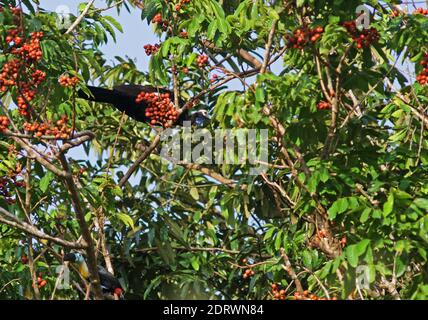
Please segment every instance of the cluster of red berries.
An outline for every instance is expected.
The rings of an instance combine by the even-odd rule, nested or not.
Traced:
[[[18,78],[21,74],[23,70],[29,72],[26,68],[25,64],[23,64],[22,60],[16,59],[12,59],[4,64],[1,71],[0,76],[0,92],[6,92],[8,88],[14,86],[18,84],[20,94],[17,99],[18,110],[21,115],[26,116],[28,115],[28,106],[27,104],[33,100],[36,94],[36,88],[44,81],[46,77],[46,73],[42,71],[37,69],[30,74],[31,79],[26,82],[22,81],[18,82]]]
[[[77,85],[79,81],[78,77],[75,76],[71,77],[67,76],[69,75],[62,75],[61,77],[60,75],[59,81],[60,85],[64,87],[73,87]]]
[[[160,46],[159,44],[152,45],[148,44],[144,46],[145,51],[146,55],[150,56],[154,54],[159,50]]]
[[[35,86],[39,86],[46,78],[46,73],[40,70],[35,70],[32,75],[32,79],[33,83]]]
[[[280,288],[277,284],[273,283],[271,286],[272,290],[272,293],[275,300],[285,300],[286,298],[286,291],[284,289],[280,289]]]
[[[255,271],[253,270],[251,269],[253,268],[247,268],[249,269],[245,269],[245,271],[243,273],[243,278],[246,279],[251,277],[255,275]]]
[[[6,40],[9,44],[9,45],[13,47],[11,51],[12,54],[19,55],[28,61],[32,62],[36,62],[41,60],[43,56],[42,50],[40,45],[40,41],[44,36],[43,32],[35,32],[31,33],[31,37],[27,42],[23,42],[22,38],[18,36],[19,29],[13,29],[9,30],[9,34]],[[13,35],[11,34],[13,31]]]
[[[204,55],[199,55],[197,58],[197,64],[199,68],[203,68],[204,67],[208,64],[208,61],[209,59],[207,55],[203,54]]]
[[[37,284],[39,289],[40,289],[45,286],[47,285],[47,281],[42,278],[42,273],[39,273],[38,277],[37,278]],[[34,284],[31,286],[34,287]]]
[[[20,8],[11,7],[10,10],[13,15],[15,27],[7,31],[6,42],[11,53],[14,57],[3,64],[0,74],[0,92],[6,92],[11,86],[17,86],[19,94],[17,98],[18,111],[23,116],[28,116],[28,105],[35,97],[37,87],[46,79],[46,74],[42,71],[37,69],[36,65],[42,58],[43,54],[41,49],[40,42],[44,35],[43,32],[32,32],[29,39],[26,38],[22,26],[22,12]]]
[[[330,109],[331,107],[330,103],[325,101],[320,101],[317,105],[317,109],[319,110],[323,110]]]
[[[180,1],[175,7],[176,11],[180,11],[184,5],[188,4],[192,1],[190,0],[180,0]]]
[[[50,121],[39,124],[40,123],[24,123],[24,130],[34,134],[35,136],[39,138],[43,136],[53,136],[57,139],[69,139],[72,129],[67,127],[67,116],[63,115],[60,120],[57,121],[55,125]]]
[[[22,86],[24,88],[21,95],[17,97],[17,101],[18,109],[21,115],[26,116],[28,115],[28,103],[32,101],[36,95],[36,90],[33,90],[29,89],[29,85],[27,84],[21,84],[21,88]]]
[[[154,92],[141,92],[136,99],[136,103],[146,102],[148,106],[145,110],[145,115],[149,120],[149,124],[154,125],[159,124],[167,129],[170,126],[169,121],[175,122],[178,118],[178,113],[174,106],[169,93],[161,93],[161,94]]]
[[[424,56],[420,63],[421,65],[424,69],[418,76],[417,74],[416,80],[422,85],[428,84],[428,53],[424,55]]]
[[[7,130],[7,129],[10,124],[10,123],[9,119],[5,116],[0,116],[0,133],[1,133]]]
[[[181,33],[179,34],[181,38],[188,38],[188,32],[186,31],[181,31],[183,32],[179,32]]]
[[[255,275],[255,271],[252,269],[252,265],[247,263],[249,262],[248,261],[245,257],[242,261],[243,264],[247,264],[249,266],[243,271],[243,275],[242,275],[244,279],[250,278]]]
[[[15,203],[15,199],[13,197],[11,192],[12,188],[25,188],[26,186],[25,182],[23,181],[17,181],[17,179],[20,173],[21,173],[21,169],[20,165],[17,165],[16,169],[9,172],[6,176],[0,177],[0,197],[3,197],[8,204],[13,204]]]
[[[351,36],[353,40],[357,43],[357,48],[359,49],[364,48],[368,48],[371,44],[376,42],[379,40],[380,36],[376,28],[372,27],[369,29],[365,29],[359,30],[356,25],[356,21],[346,21],[342,23],[342,24]]]
[[[160,26],[165,30],[168,28],[169,24],[167,20],[163,20],[162,16],[159,12],[158,14],[156,14],[152,20],[152,23],[158,24]]]
[[[321,37],[323,32],[324,32],[324,28],[320,26],[313,28],[309,28],[305,27],[299,28],[294,31],[292,36],[287,36],[288,41],[287,48],[301,49],[310,42],[314,43]]]
[[[428,9],[421,8],[417,8],[414,12],[414,14],[428,15]]]
[[[0,76],[0,91],[3,92],[7,91],[9,86],[15,86],[17,82],[18,75],[22,65],[21,61],[17,59],[12,59],[4,64],[1,71]]]
[[[317,295],[308,293],[308,290],[306,290],[302,292],[295,292],[294,295],[295,300],[337,300],[337,297],[333,297],[330,299],[318,297]]]
[[[220,77],[216,74],[213,74],[210,80],[211,84],[212,83],[216,82],[219,78]]]

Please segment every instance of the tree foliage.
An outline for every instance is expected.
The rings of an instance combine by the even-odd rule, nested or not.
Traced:
[[[146,1],[105,1],[104,9],[80,5],[81,17],[72,17],[73,27],[58,25],[58,16],[29,0],[22,2],[22,13],[16,1],[3,1],[0,16],[0,89],[1,93],[0,128],[0,298],[76,299],[85,297],[76,287],[88,285],[72,270],[72,289],[56,291],[56,281],[64,252],[79,248],[86,254],[90,267],[97,261],[113,271],[123,284],[127,299],[201,298],[206,299],[322,299],[428,299],[427,249],[428,245],[428,143],[427,85],[428,21],[424,11],[406,12],[397,7],[400,1],[367,1],[371,29],[363,30],[353,23],[359,1],[326,0],[268,1],[256,0]],[[77,97],[77,89],[86,90],[85,84],[93,82],[104,86],[145,82],[179,91],[181,99],[211,113],[210,132],[218,128],[269,129],[269,165],[265,174],[250,176],[250,164],[173,164],[162,160],[155,146],[147,153],[131,180],[123,177],[159,134],[153,127],[127,118],[111,106],[91,103]],[[159,46],[151,47],[149,73],[140,71],[133,60],[118,56],[114,65],[107,61],[101,48],[123,29],[109,14],[111,10],[137,12],[159,37]],[[26,43],[43,52],[41,58],[33,58],[22,48]],[[4,70],[11,62],[17,66],[16,72]],[[39,272],[47,283],[37,286]],[[84,158],[71,151],[84,149]],[[41,80],[34,76],[35,70],[44,75]],[[33,32],[44,32],[38,39]]]

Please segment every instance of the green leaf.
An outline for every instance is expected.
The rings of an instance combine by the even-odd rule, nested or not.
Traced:
[[[341,198],[333,203],[332,207],[328,210],[330,220],[331,219],[335,219],[338,213],[339,214],[345,212],[348,208],[348,202],[347,198]]]
[[[261,102],[259,103],[263,103],[265,102],[265,98],[264,89],[260,86],[258,86],[256,90],[256,101]]]
[[[40,190],[44,193],[46,192],[49,186],[51,181],[53,180],[54,176],[52,172],[48,171],[40,181],[39,184]]]
[[[418,207],[425,210],[428,210],[428,199],[422,198],[419,198],[415,199],[413,203]]]
[[[191,262],[191,264],[194,270],[199,271],[200,266],[198,257],[197,256],[193,256],[195,257],[192,257]]]
[[[362,223],[364,223],[369,219],[370,215],[371,211],[372,213],[372,209],[370,208],[366,208],[362,213],[360,217],[360,222]]]
[[[135,229],[134,221],[133,220],[129,215],[122,213],[115,214],[117,215],[115,216],[121,221],[128,227]]]
[[[306,0],[297,0],[296,3],[296,4],[298,8],[303,7],[304,3],[305,5]]]
[[[190,194],[194,200],[198,201],[200,197],[199,196],[198,188],[194,187],[193,186],[190,190]]]
[[[346,256],[349,263],[352,267],[356,268],[358,264],[359,258],[365,251],[370,241],[369,239],[365,239],[361,241],[358,244],[350,245],[346,248]]]
[[[383,213],[384,217],[386,217],[393,211],[394,203],[394,197],[393,193],[390,193],[383,207]]]

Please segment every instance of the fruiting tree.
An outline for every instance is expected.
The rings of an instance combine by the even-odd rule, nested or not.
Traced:
[[[102,298],[96,266],[101,263],[121,281],[127,299],[207,298],[214,299],[428,299],[427,249],[428,245],[428,43],[428,10],[397,6],[400,1],[367,1],[368,16],[358,16],[359,1],[165,0],[105,1],[104,7],[94,7],[90,0],[80,6],[80,16],[71,18],[71,25],[58,24],[57,14],[44,10],[34,1],[1,1],[0,30],[0,299],[65,299]],[[188,109],[208,111],[212,118],[206,129],[269,129],[267,172],[251,176],[251,164],[173,163],[160,159],[160,123],[170,125],[177,117],[177,102]],[[173,96],[141,93],[139,100],[151,104],[146,114],[154,123],[138,123],[108,105],[90,103],[77,96],[93,80],[106,88],[116,84],[149,82],[155,86],[170,88]],[[115,64],[106,60],[101,47],[122,31],[122,26],[109,15],[109,9],[141,15],[141,24],[151,24],[160,41],[154,44],[141,43],[141,55],[150,55],[149,72],[141,72],[129,58],[117,57]],[[63,254],[73,250],[84,252],[93,284],[87,297],[88,282],[71,267],[70,288],[58,288]],[[368,27],[361,25],[362,17],[369,20]],[[79,156],[78,148],[87,154]]]

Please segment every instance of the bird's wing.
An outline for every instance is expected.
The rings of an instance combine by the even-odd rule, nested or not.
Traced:
[[[168,93],[173,94],[168,90],[164,88],[161,88],[152,86],[148,86],[129,84],[125,84],[123,85],[119,85],[114,87],[113,89],[118,92],[126,95],[131,96],[136,98],[142,91],[150,93],[153,92],[164,93]]]
[[[122,288],[122,287],[119,281],[116,277],[101,266],[98,266],[98,275],[99,273],[101,287],[107,291],[112,292],[117,288]]]
[[[103,103],[107,103],[115,105],[122,103],[126,100],[126,96],[120,92],[116,92],[112,90],[98,87],[91,86],[87,86],[87,87],[91,94],[91,96],[89,96],[84,92],[81,89],[78,93],[80,98],[86,99],[92,101]]]

